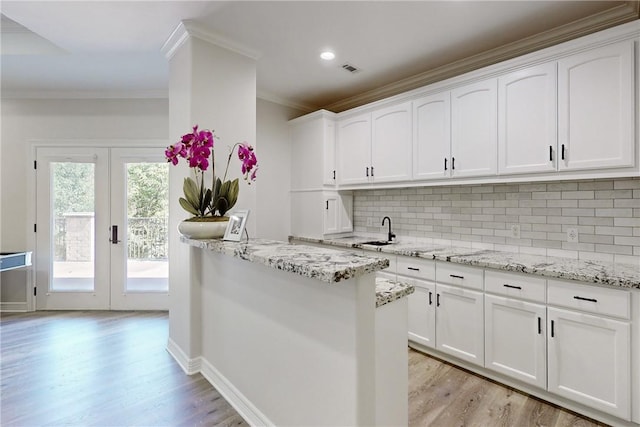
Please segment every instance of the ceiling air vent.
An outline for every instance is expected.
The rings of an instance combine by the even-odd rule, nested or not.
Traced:
[[[358,68],[350,64],[347,63],[342,65],[342,68],[347,71],[353,74],[354,73],[356,73],[360,71]]]

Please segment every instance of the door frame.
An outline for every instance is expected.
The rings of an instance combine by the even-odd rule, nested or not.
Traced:
[[[27,246],[27,251],[32,251],[35,255],[36,247],[36,233],[33,226],[37,223],[36,201],[37,203],[36,186],[36,154],[38,148],[69,147],[112,148],[152,148],[167,147],[171,142],[167,139],[137,139],[115,138],[95,139],[97,138],[83,139],[67,139],[32,139],[28,140],[26,145],[27,151],[27,164],[24,166],[32,172],[27,174],[27,205],[26,209],[27,225],[25,230]],[[36,298],[34,294],[34,290],[36,283],[35,264],[31,269],[30,279],[26,290],[27,298],[26,311],[36,311]],[[169,195],[170,200],[172,195]]]

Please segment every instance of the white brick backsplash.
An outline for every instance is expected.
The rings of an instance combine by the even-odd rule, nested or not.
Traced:
[[[421,239],[478,248],[510,248],[505,250],[544,255],[560,254],[576,258],[640,263],[640,178],[611,179],[514,184],[459,185],[376,190],[359,190],[354,192],[354,231],[384,235],[387,230],[377,225],[386,214],[392,218],[394,230],[402,240]],[[567,228],[577,228],[579,242],[567,242]],[[512,237],[511,225],[520,225],[520,238]],[[370,217],[376,227],[365,227]]]

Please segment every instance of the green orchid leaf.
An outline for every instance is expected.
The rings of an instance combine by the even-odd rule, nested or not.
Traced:
[[[226,198],[224,197],[219,197],[217,205],[217,209],[220,215],[223,216],[228,211],[229,207],[229,205]]]
[[[186,200],[195,208],[199,208],[200,204],[199,190],[197,184],[190,178],[188,177],[184,179],[183,190]]]
[[[228,193],[227,197],[228,205],[228,209],[231,209],[236,204],[239,194],[239,181],[237,178],[231,182]]]
[[[179,203],[183,209],[195,216],[199,216],[200,214],[197,209],[196,209],[184,198],[180,197],[179,199]]]
[[[210,205],[212,198],[212,191],[209,189],[207,189],[204,196],[202,204],[202,208],[203,214],[210,206]]]

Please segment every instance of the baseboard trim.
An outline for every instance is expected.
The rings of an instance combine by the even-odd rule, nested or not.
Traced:
[[[250,426],[276,426],[259,409],[255,407],[247,397],[243,394],[221,373],[205,359],[202,359],[201,370],[202,374],[245,420]]]
[[[189,358],[185,352],[169,337],[166,349],[169,353],[183,370],[187,375],[192,375],[201,372],[202,357]]]
[[[28,308],[28,303],[26,302],[1,302],[0,305],[0,312],[25,312],[29,311]]]
[[[252,426],[276,426],[268,418],[221,373],[205,359],[200,356],[195,358],[189,358],[176,342],[169,338],[166,349],[187,375],[191,375],[201,373],[206,380],[215,388],[246,422]]]

